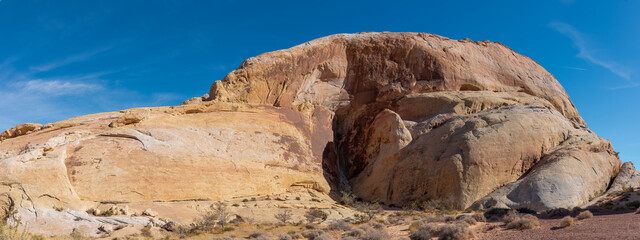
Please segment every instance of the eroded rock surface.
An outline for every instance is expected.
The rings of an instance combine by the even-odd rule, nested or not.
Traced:
[[[397,205],[404,205],[413,201],[440,200],[458,208],[466,208],[483,198],[475,207],[486,208],[494,206],[527,207],[542,209],[582,204],[605,190],[620,168],[621,163],[609,142],[600,138],[588,129],[560,84],[536,62],[515,52],[501,44],[489,42],[456,41],[430,34],[412,33],[363,33],[348,35],[336,35],[312,41],[289,49],[264,54],[247,60],[223,80],[213,84],[210,93],[211,99],[223,102],[241,102],[272,105],[306,112],[310,109],[322,108],[334,112],[335,152],[342,183],[363,199]]]
[[[27,217],[50,214],[42,209],[67,209],[62,214],[92,209],[102,202],[162,206],[166,203],[236,199],[291,193],[291,188],[303,188],[316,198],[328,198],[329,192],[347,189],[365,200],[400,206],[417,201],[437,200],[457,208],[526,207],[537,210],[581,205],[603,192],[618,173],[621,163],[610,143],[589,130],[560,84],[536,62],[498,43],[455,40],[424,33],[361,33],[333,35],[287,49],[263,54],[247,60],[223,79],[213,83],[209,95],[191,99],[179,106],[135,109],[83,116],[47,125],[29,134],[7,139],[0,143],[0,203],[7,214],[11,208],[20,209],[28,224],[40,225],[45,218]],[[96,223],[90,226],[92,232],[101,226]],[[158,217],[168,218],[161,210]]]

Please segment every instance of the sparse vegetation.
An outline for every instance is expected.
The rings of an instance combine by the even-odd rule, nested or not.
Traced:
[[[332,239],[328,234],[321,230],[313,230],[315,231],[304,232],[302,235],[306,238],[310,240],[328,240]]]
[[[225,204],[221,202],[217,202],[217,203],[210,205],[209,209],[201,218],[196,221],[193,225],[192,231],[214,232],[213,231],[218,224],[223,229],[230,219],[231,214],[228,208]]]
[[[354,205],[356,201],[356,197],[352,194],[343,190],[341,192],[341,197],[340,202],[342,205],[349,206],[354,206]]]
[[[357,208],[357,210],[361,213],[359,214],[355,214],[356,220],[359,223],[363,223],[367,222],[371,220],[379,213],[383,210],[381,206],[377,203],[360,203]]]
[[[337,230],[348,231],[352,230],[352,227],[346,222],[342,220],[340,220],[330,224],[327,228],[329,230]]]
[[[151,228],[153,226],[149,225],[147,225],[141,229],[141,235],[145,237],[149,237],[148,238],[152,237]]]
[[[409,237],[412,240],[428,240],[432,239],[432,236],[429,231],[422,229],[424,230],[419,230],[411,233]]]
[[[278,240],[291,240],[293,239],[291,235],[285,234],[281,234],[278,236]]]
[[[309,223],[313,223],[319,220],[321,222],[327,219],[328,215],[327,213],[319,209],[313,208],[314,209],[310,209],[305,213],[305,217]]]
[[[452,222],[456,220],[456,217],[451,215],[430,215],[425,218],[426,223],[427,222],[441,222],[443,223],[448,222]]]
[[[112,208],[111,208],[107,210],[102,214],[102,216],[107,217],[113,216],[114,214],[114,212]]]
[[[255,233],[250,234],[248,238],[250,239],[263,240],[268,240],[269,238],[262,233],[257,232]]]
[[[385,231],[384,227],[366,226],[362,228],[364,231],[364,236],[361,237],[362,240],[381,240],[390,239],[389,235]]]
[[[456,221],[463,222],[464,222],[470,225],[474,225],[478,222],[486,222],[486,218],[482,214],[478,213],[474,214],[462,214],[456,217]]]
[[[546,216],[550,218],[560,218],[571,215],[571,211],[565,208],[557,208],[555,209],[551,209],[546,211]]]
[[[24,231],[19,230],[17,226],[8,226],[6,223],[2,222],[2,226],[0,226],[0,240],[26,240],[30,239],[29,235]]]
[[[505,217],[505,224],[506,222],[505,228],[508,229],[524,230],[536,228],[540,226],[539,219],[535,216],[530,214],[527,214],[523,215],[510,215],[507,217]]]
[[[514,210],[503,208],[492,208],[490,209],[484,213],[484,217],[489,220],[492,221],[500,221],[500,220],[511,212],[514,212]]]
[[[577,221],[578,220],[582,220],[586,219],[591,218],[593,217],[593,213],[591,211],[587,210],[588,211],[579,212],[581,213],[576,216]]]
[[[561,219],[558,227],[560,228],[564,228],[575,225],[575,221],[573,217],[569,216],[565,216],[565,217]]]
[[[284,225],[285,224],[290,220],[292,219],[292,217],[291,210],[284,210],[283,212],[279,213],[274,216],[280,223]]]
[[[439,239],[444,240],[460,240],[473,239],[474,237],[474,233],[468,226],[468,225],[462,223],[459,223],[455,224],[448,224],[442,227],[440,234],[438,234]]]

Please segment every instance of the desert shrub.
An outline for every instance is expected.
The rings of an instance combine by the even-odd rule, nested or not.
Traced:
[[[452,222],[456,220],[456,217],[455,217],[451,215],[430,215],[425,218],[426,223],[427,222]]]
[[[325,212],[319,209],[313,208],[314,209],[310,209],[305,213],[305,217],[309,223],[313,223],[319,220],[321,221],[321,222],[326,220],[328,216],[329,215]]]
[[[630,202],[626,204],[627,208],[632,209],[636,209],[640,208],[640,201],[636,200],[631,202]]]
[[[551,209],[546,211],[545,214],[548,218],[560,218],[571,215],[571,211],[565,208],[554,208],[556,209]]]
[[[380,230],[385,229],[385,226],[383,224],[374,222],[372,222],[368,224],[367,223],[366,227],[371,227],[371,228]]]
[[[232,227],[225,227],[221,229],[223,230],[221,231],[226,232],[233,231],[236,229]]]
[[[439,240],[463,240],[472,239],[474,238],[474,234],[473,230],[469,228],[469,226],[463,223],[457,223],[455,224],[447,224],[441,227],[441,228],[438,235],[437,235]]]
[[[436,223],[422,223],[419,230],[423,230],[428,232],[432,235],[435,236],[439,236],[441,232],[443,225],[444,224]]]
[[[409,214],[414,211],[417,211],[421,209],[420,204],[418,201],[414,201],[409,204],[402,206],[402,210],[406,212]]]
[[[502,219],[503,223],[508,224],[519,219],[520,218],[520,214],[515,212],[516,211],[511,211],[502,217]]]
[[[409,232],[412,233],[419,231],[421,226],[419,222],[414,222],[410,224],[408,228]]]
[[[359,228],[355,229],[354,229],[344,234],[344,235],[349,237],[358,238],[363,237],[366,233],[363,229]]]
[[[355,216],[360,223],[365,222],[367,222],[371,220],[379,213],[383,210],[381,206],[377,203],[360,203],[357,208],[357,209],[360,213],[361,214],[356,214]]]
[[[278,236],[278,240],[291,240],[293,239],[292,236],[291,236],[287,234],[281,234]]]
[[[339,220],[335,222],[328,225],[327,229],[330,230],[337,230],[348,231],[352,229],[346,221],[342,220]]]
[[[484,213],[484,217],[489,220],[494,221],[498,221],[508,214],[509,212],[513,212],[513,210],[512,209],[502,208],[491,208]]]
[[[364,214],[356,213],[355,215],[354,213],[355,223],[359,224],[361,223],[365,223],[371,220],[366,214]]]
[[[152,226],[151,225],[147,225],[140,230],[141,231],[141,235],[145,237],[152,237],[151,228]]]
[[[478,222],[486,222],[487,220],[483,214],[479,213],[476,213],[471,216]]]
[[[470,225],[474,225],[478,222],[486,222],[486,218],[481,214],[475,213],[477,214],[463,214],[456,217],[456,221],[463,222],[464,222]]]
[[[341,196],[340,203],[346,206],[354,206],[354,205],[356,201],[356,197],[352,194],[348,192],[343,190],[342,192],[341,190]]]
[[[315,231],[311,231],[303,233],[302,235],[306,238],[310,240],[328,240],[332,239],[330,236],[323,231],[321,230],[313,230]]]
[[[531,229],[539,227],[540,225],[538,218],[533,215],[529,214],[524,214],[526,215],[518,216],[507,223],[505,227],[508,229],[512,229],[523,230]]]
[[[432,236],[430,232],[426,230],[422,229],[424,230],[419,230],[411,233],[409,237],[412,240],[431,240],[432,238]]]
[[[7,225],[3,220],[0,224],[0,240],[29,240],[30,238],[28,234],[24,231],[20,231],[17,226],[11,226]]]
[[[243,199],[242,202],[245,203],[249,201],[248,199]]]
[[[588,211],[579,212],[581,213],[576,216],[576,219],[581,220],[582,220],[586,219],[591,218],[593,217],[593,213],[591,211],[587,210]]]
[[[250,239],[259,239],[266,238],[266,237],[263,233],[257,232],[255,232],[251,234],[247,237]]]
[[[407,222],[405,218],[403,217],[395,216],[391,216],[386,218],[386,223],[389,225],[397,225],[406,224]]]
[[[287,222],[288,221],[292,219],[291,212],[291,210],[285,210],[282,212],[277,214],[276,213],[274,217],[282,224],[286,224]]]
[[[297,200],[301,200],[301,198],[299,196],[295,198]]]
[[[575,223],[574,218],[573,218],[570,216],[566,216],[561,219],[559,224],[559,228],[564,228],[575,225]]]
[[[107,210],[102,214],[102,216],[107,217],[113,216],[114,214],[114,212],[112,208],[111,208]]]
[[[433,212],[441,209],[446,208],[446,207],[442,200],[438,199],[434,199],[436,200],[428,200],[421,203],[419,207],[423,210],[429,212]]]
[[[209,210],[202,215],[194,224],[194,230],[197,230],[207,232],[212,232],[218,223],[223,229],[231,217],[231,213],[229,212],[228,208],[225,204],[221,202],[216,202],[218,203],[210,205]]]
[[[390,239],[384,228],[378,229],[372,227],[366,226],[361,229],[364,230],[364,235],[360,236],[360,239],[365,240],[379,240]]]

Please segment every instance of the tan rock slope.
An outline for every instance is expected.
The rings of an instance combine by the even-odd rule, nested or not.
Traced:
[[[225,200],[286,193],[301,186],[312,194],[325,196],[343,189],[352,191],[362,199],[400,206],[416,201],[436,200],[457,208],[526,207],[538,210],[582,205],[605,191],[622,165],[610,143],[589,130],[560,84],[536,62],[500,44],[487,41],[453,40],[425,33],[360,33],[333,35],[284,50],[262,54],[248,60],[222,80],[213,83],[207,99],[194,98],[179,106],[135,109],[79,117],[35,128],[28,134],[11,130],[6,140],[0,142],[0,190],[5,211],[13,207],[26,219],[36,220],[51,208],[67,208],[81,212],[105,202],[134,204],[205,200]]]

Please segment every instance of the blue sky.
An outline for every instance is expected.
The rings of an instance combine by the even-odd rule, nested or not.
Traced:
[[[222,78],[245,59],[266,52],[289,47],[330,34],[369,31],[395,31],[428,32],[456,39],[488,40],[501,42],[540,63],[561,82],[591,129],[603,137],[611,140],[624,161],[633,161],[640,166],[640,111],[637,106],[640,90],[640,1],[624,0],[610,1],[556,0],[526,1],[298,1],[239,1],[231,0],[209,1],[57,1],[1,0],[0,8],[0,129],[6,129],[23,122],[47,123],[85,114],[145,106],[176,105],[189,98],[206,94],[212,82]]]

